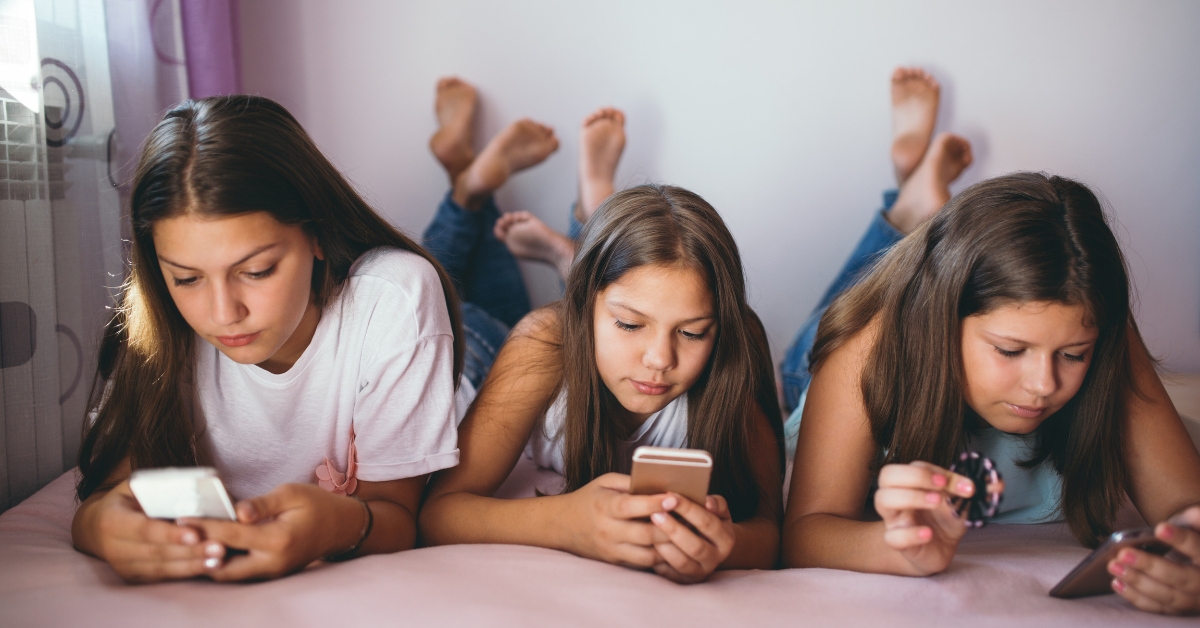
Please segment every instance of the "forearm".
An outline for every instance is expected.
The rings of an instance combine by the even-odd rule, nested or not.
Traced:
[[[565,495],[517,499],[500,499],[461,492],[437,495],[425,503],[420,513],[420,532],[423,545],[440,545],[478,543],[519,544],[576,552],[568,520]]]
[[[784,525],[783,533],[783,563],[785,567],[821,567],[873,573],[914,576],[927,575],[920,572],[897,550],[887,545],[884,540],[885,526],[883,521],[865,522],[819,513],[805,516]]]
[[[97,504],[107,491],[102,492],[98,491],[80,504],[75,513],[72,522],[71,531],[73,545],[77,550],[93,556],[100,556],[97,538],[94,514]]]
[[[393,553],[415,547],[417,535],[416,519],[413,513],[403,506],[384,500],[375,500],[365,502],[372,512],[373,521],[369,535],[355,555],[380,554]],[[362,527],[354,530],[354,539],[351,544],[361,537]]]
[[[733,524],[734,538],[733,550],[718,569],[774,569],[779,557],[779,527],[771,517],[758,516]]]

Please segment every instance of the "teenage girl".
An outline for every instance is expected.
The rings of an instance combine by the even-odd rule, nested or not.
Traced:
[[[642,186],[614,194],[587,216],[588,181],[581,181],[583,229],[560,303],[530,313],[518,322],[495,358],[459,431],[462,465],[435,476],[422,509],[420,528],[423,541],[434,545],[456,543],[516,543],[561,549],[586,557],[649,569],[681,583],[702,580],[718,567],[770,567],[776,564],[781,503],[782,457],[779,414],[765,333],[745,299],[744,277],[736,244],[714,209],[693,193],[674,187]],[[633,450],[640,445],[703,448],[715,457],[711,495],[697,504],[675,494],[631,496],[628,474]],[[538,140],[514,141],[510,126],[475,159],[503,155],[503,167],[466,164],[447,200],[458,217],[441,210],[428,236],[472,225],[473,212],[495,210],[488,197],[479,199],[480,211],[469,207],[478,194],[461,189],[475,171],[515,173]],[[508,501],[491,497],[523,454],[565,476],[566,489],[558,495]],[[441,249],[441,254],[477,260],[478,249]],[[499,276],[477,266],[482,282],[501,290]],[[588,143],[585,137],[581,174],[590,171]],[[620,147],[607,168],[609,192]],[[470,137],[459,130],[456,142],[469,147]],[[468,336],[472,333],[472,317],[466,316]],[[483,239],[490,230],[475,228]]]
[[[783,563],[793,567],[825,567],[908,575],[931,575],[947,568],[967,527],[948,500],[972,495],[973,483],[945,470],[961,451],[975,450],[996,461],[1007,487],[996,523],[1029,523],[1065,520],[1078,541],[1093,548],[1110,533],[1126,493],[1160,538],[1194,561],[1188,567],[1135,549],[1123,550],[1109,565],[1114,590],[1141,609],[1167,613],[1200,612],[1200,458],[1164,390],[1130,312],[1130,294],[1124,258],[1094,194],[1082,184],[1061,177],[1020,173],[982,182],[960,193],[924,224],[891,248],[862,246],[849,266],[878,259],[871,273],[836,297],[821,317],[809,363],[812,376],[789,423],[799,429],[783,542]],[[901,189],[892,212],[923,208],[915,199],[948,196],[944,147],[936,139]]]
[[[454,404],[463,351],[454,288],[436,260],[374,212],[318,150],[294,118],[278,104],[260,97],[233,96],[185,102],[168,112],[146,140],[133,184],[131,211],[133,233],[130,276],[102,346],[91,423],[86,427],[79,460],[78,507],[71,532],[77,548],[107,561],[128,582],[207,576],[217,580],[265,579],[296,571],[322,556],[334,560],[412,548],[416,538],[416,512],[429,473],[457,464]],[[146,518],[129,490],[128,477],[135,468],[215,465],[236,503],[237,521],[195,520],[173,523]]]

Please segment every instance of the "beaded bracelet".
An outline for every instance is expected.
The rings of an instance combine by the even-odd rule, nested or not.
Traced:
[[[356,496],[351,496],[362,504],[366,512],[366,517],[361,535],[357,542],[349,548],[340,552],[326,556],[324,560],[328,562],[341,562],[353,558],[369,536],[373,527],[373,514],[367,502]]]

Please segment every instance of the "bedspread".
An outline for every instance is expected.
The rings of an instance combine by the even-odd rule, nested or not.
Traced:
[[[1197,626],[1197,620],[1162,617],[1137,611],[1113,595],[1070,601],[1049,598],[1046,591],[1087,554],[1060,524],[1021,526],[994,525],[968,532],[950,569],[932,578],[912,578],[820,569],[720,572],[701,585],[677,585],[657,576],[541,548],[495,545],[436,547],[315,566],[281,580],[249,584],[220,584],[202,580],[133,586],[124,584],[105,563],[74,551],[70,539],[70,523],[75,507],[72,490],[73,472],[69,472],[0,517],[0,626],[194,626],[206,628],[245,626],[373,626],[377,625],[498,626],[861,626],[1134,626]],[[561,479],[523,459],[501,492],[505,496],[531,495],[534,487],[551,488]]]

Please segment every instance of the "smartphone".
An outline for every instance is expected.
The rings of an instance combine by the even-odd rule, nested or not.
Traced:
[[[633,455],[631,478],[631,490],[633,494],[650,495],[671,491],[679,494],[698,504],[703,505],[708,494],[712,465],[712,459],[709,453],[703,450],[641,446],[636,449]]]
[[[1107,572],[1107,564],[1114,559],[1122,548],[1133,548],[1164,557],[1181,564],[1190,564],[1191,560],[1154,536],[1153,527],[1141,528],[1114,532],[1106,542],[1094,551],[1080,563],[1049,592],[1050,596],[1060,598],[1077,598],[1112,593],[1111,583],[1113,576]]]
[[[173,520],[184,517],[236,520],[236,514],[231,500],[215,470],[210,467],[178,468],[169,467],[134,471],[130,479],[130,488],[145,514],[153,518]]]

